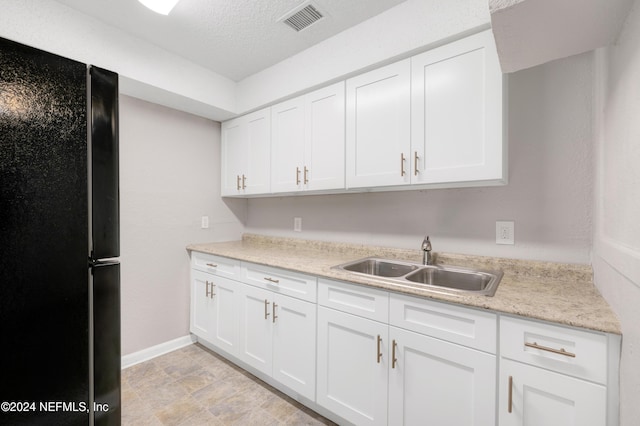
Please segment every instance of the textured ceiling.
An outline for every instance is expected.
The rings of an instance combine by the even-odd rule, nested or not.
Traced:
[[[136,0],[55,0],[186,58],[230,79],[237,81],[264,69],[400,3],[405,0],[312,0],[326,17],[298,33],[277,20],[305,1],[301,0],[181,0],[168,16],[159,15],[147,9]]]

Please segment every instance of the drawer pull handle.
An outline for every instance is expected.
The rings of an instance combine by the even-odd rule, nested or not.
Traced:
[[[272,306],[273,311],[272,322],[273,323],[275,323],[278,316],[276,314],[276,309],[278,305],[274,302]]]
[[[382,340],[380,335],[377,335],[377,363],[380,363],[382,356],[381,348],[381,344]]]
[[[268,277],[263,277],[264,280],[274,283],[278,284],[279,282],[279,280]]]
[[[392,369],[394,369],[396,365],[397,361],[396,355],[396,351],[397,343],[395,339],[392,342]]]
[[[513,377],[509,375],[508,388],[508,413],[512,413],[513,397],[513,392],[512,394],[513,388]]]
[[[532,343],[525,343],[524,345],[527,347],[554,353],[556,354],[563,355],[569,357],[575,358],[576,356],[575,354],[567,351],[563,348],[559,349],[560,350],[556,349],[540,345],[538,345],[536,341]]]
[[[267,320],[270,313],[268,311],[268,305],[270,304],[266,298],[264,301],[264,319]]]
[[[206,266],[208,266],[214,268],[218,267],[218,265],[217,264],[207,263],[206,262]]]

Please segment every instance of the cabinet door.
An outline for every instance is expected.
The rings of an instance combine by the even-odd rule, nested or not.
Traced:
[[[213,305],[211,333],[209,336],[210,343],[227,352],[234,355],[238,355],[238,311],[240,299],[239,293],[241,285],[235,281],[220,277],[212,277],[210,281],[212,283],[211,288]]]
[[[482,426],[495,424],[496,356],[394,327],[390,327],[390,359],[395,358],[395,362],[389,360],[389,425],[419,425]]]
[[[304,97],[300,97],[272,106],[271,188],[272,192],[288,192],[302,190],[303,186],[305,130],[304,125]]]
[[[270,108],[267,108],[245,116],[247,129],[247,150],[244,154],[247,160],[246,173],[243,183],[243,189],[245,194],[265,194],[270,192],[270,167],[271,117]]]
[[[409,158],[410,148],[410,109],[411,105],[410,92],[410,60],[407,59],[349,79],[346,83],[346,103],[347,107],[346,121],[346,183],[348,188],[396,185],[404,185],[410,182]]]
[[[315,400],[315,387],[316,317],[316,304],[281,295],[274,295],[272,301],[273,347],[273,372],[272,377],[294,391],[310,400]]]
[[[214,276],[197,270],[191,270],[191,302],[190,325],[190,332],[205,340],[210,340],[212,332],[213,301],[212,296],[211,283]]]
[[[273,293],[267,290],[257,288],[247,285],[241,285],[240,322],[240,351],[239,358],[248,364],[266,374],[272,375],[272,318],[273,312],[272,299]]]
[[[345,187],[345,90],[344,81],[305,95],[305,148],[303,178],[305,189],[314,190],[341,189]]]
[[[387,368],[389,364],[387,357],[388,349],[388,325],[323,307],[318,307],[317,403],[352,423],[360,425],[387,425]]]
[[[606,390],[604,386],[502,358],[500,368],[500,393],[499,418],[501,426],[544,426],[548,425],[579,426],[600,426],[606,424]]]
[[[222,123],[221,128],[221,179],[222,183],[221,194],[224,196],[233,196],[243,193],[242,184],[242,175],[246,173],[246,153],[248,150],[248,145],[246,120],[243,116],[235,119]]]
[[[507,177],[504,173],[506,161],[503,145],[503,100],[502,75],[491,31],[487,31],[423,53],[412,58],[412,151],[411,155],[412,183],[434,183],[488,180],[501,180]]]

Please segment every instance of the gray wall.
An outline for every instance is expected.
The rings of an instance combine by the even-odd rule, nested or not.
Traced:
[[[312,239],[347,241],[418,249],[424,234],[430,234],[436,251],[583,263],[590,263],[593,183],[592,110],[592,54],[584,54],[509,75],[509,185],[500,187],[313,196],[281,197],[249,200],[247,231],[252,232]],[[495,220],[514,220],[516,245],[495,245]],[[296,215],[303,218],[303,233],[293,233],[293,219]]]
[[[120,164],[122,296],[122,352],[124,356],[189,334],[189,257],[185,247],[191,243],[239,239],[243,224],[220,198],[220,124],[215,122],[125,96],[120,97]],[[210,229],[200,229],[202,215],[209,215]],[[244,214],[244,202],[235,203],[236,212],[241,218]]]

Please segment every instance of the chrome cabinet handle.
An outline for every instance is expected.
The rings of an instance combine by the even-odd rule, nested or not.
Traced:
[[[216,268],[218,265],[217,264],[207,263],[206,262],[206,266],[213,267],[211,268]]]
[[[273,314],[272,319],[272,323],[275,323],[278,316],[276,314],[276,309],[278,305],[274,302],[272,306],[272,310]]]
[[[524,346],[553,353],[569,357],[575,358],[576,356],[575,354],[567,351],[564,348],[556,349],[540,345],[538,345],[536,341],[532,343],[525,343]]]
[[[279,280],[270,278],[271,277],[263,277],[264,280],[277,284],[279,283]]]
[[[237,175],[237,190],[241,190],[241,186],[240,182],[241,180],[240,175]]]
[[[270,304],[266,298],[264,301],[264,319],[267,320],[270,313],[268,311],[268,305]]]
[[[305,185],[309,183],[308,176],[309,169],[305,166],[304,167],[304,175],[303,180]]]
[[[382,340],[380,335],[377,335],[377,363],[380,363],[381,361],[382,355],[381,348],[381,344]]]
[[[242,175],[242,188],[243,190],[246,189],[246,177],[243,173]]]
[[[508,413],[512,413],[513,397],[513,392],[512,394],[513,388],[513,377],[509,375],[508,388]]]
[[[404,167],[405,160],[404,153],[401,153],[401,176],[405,176],[405,172]]]
[[[299,167],[296,167],[296,185],[300,185],[301,181],[300,183],[300,171]]]
[[[417,176],[419,172],[418,167],[418,161],[419,157],[417,151],[415,151],[414,154],[414,176]]]
[[[213,295],[214,297],[215,295],[214,291],[215,285],[213,281],[212,282],[206,281],[206,297],[209,298],[213,299]],[[209,285],[211,285],[211,290],[209,290]]]
[[[394,369],[397,363],[396,353],[397,343],[395,339],[392,342],[392,369]]]

